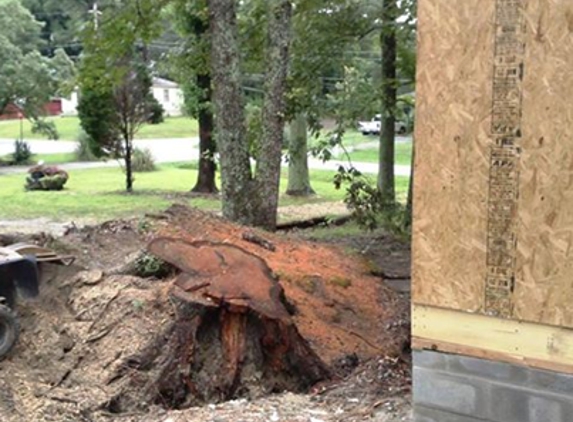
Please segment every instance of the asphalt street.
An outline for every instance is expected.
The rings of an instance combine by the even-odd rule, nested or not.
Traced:
[[[197,160],[198,154],[198,138],[136,140],[134,143],[137,148],[148,148],[158,163],[180,162]],[[72,141],[27,140],[33,153],[40,154],[70,153],[75,150],[76,142]],[[89,162],[67,163],[58,166],[67,170],[109,167],[118,167],[119,163],[113,160],[103,162]],[[341,165],[347,165],[345,161],[333,160],[325,162],[310,157],[309,162],[309,168],[314,169],[336,170]],[[378,165],[374,163],[363,163],[353,162],[354,166],[363,173],[378,174]],[[12,153],[14,148],[14,140],[0,139],[0,156]],[[27,167],[0,167],[0,174],[23,173],[27,171]],[[410,176],[410,166],[398,165],[394,168],[396,176]],[[376,141],[360,145],[357,149],[370,148],[377,145]],[[411,139],[407,137],[398,137],[397,142],[406,142]]]

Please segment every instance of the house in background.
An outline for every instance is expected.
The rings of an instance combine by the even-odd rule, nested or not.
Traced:
[[[165,116],[181,116],[184,102],[183,92],[177,83],[166,79],[154,77],[153,79],[152,92],[157,101],[162,105],[165,111]]]
[[[24,111],[19,107],[14,104],[9,104],[3,111],[0,115],[0,120],[14,120],[26,117]],[[43,114],[47,116],[57,116],[62,114],[62,102],[59,98],[55,98],[43,106]]]
[[[153,77],[152,93],[155,98],[163,107],[165,111],[165,116],[178,116],[182,115],[182,110],[184,101],[183,92],[177,83],[163,78]],[[77,108],[79,101],[78,89],[75,89],[70,96],[71,97],[61,99],[61,115],[66,116],[73,116],[77,115]]]
[[[75,89],[68,98],[61,98],[62,111],[61,116],[77,116],[77,107],[79,103],[79,94],[77,89]]]

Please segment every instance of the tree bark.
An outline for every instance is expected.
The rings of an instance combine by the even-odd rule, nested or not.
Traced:
[[[286,108],[286,94],[289,57],[289,51],[291,36],[291,24],[292,6],[290,0],[273,0],[268,2],[269,11],[267,36],[268,40],[266,59],[268,66],[266,77],[263,114],[263,140],[261,145],[256,174],[258,186],[258,190],[264,201],[261,202],[256,225],[271,230],[276,228],[282,153]]]
[[[172,238],[156,238],[149,245],[150,252],[179,268],[182,272],[175,281],[171,291],[175,317],[173,322],[149,342],[148,346],[134,356],[126,356],[124,365],[120,365],[108,384],[117,385],[117,392],[110,402],[116,410],[142,407],[142,403],[159,403],[168,408],[185,408],[210,402],[228,400],[242,396],[252,397],[278,391],[306,392],[310,386],[330,376],[329,369],[298,331],[282,288],[265,261],[259,257],[231,244],[186,241]]]
[[[302,113],[298,113],[290,124],[289,154],[288,183],[286,194],[292,196],[304,197],[316,194],[311,187],[308,164],[308,150],[307,123],[306,116]]]
[[[396,58],[397,54],[396,27],[396,22],[398,11],[397,0],[383,0],[382,30],[380,38],[382,54],[382,114],[380,136],[378,187],[384,203],[392,206],[396,202],[395,192],[394,155],[395,133],[395,112],[397,100],[396,75]]]
[[[249,225],[255,224],[259,200],[251,170],[246,134],[243,90],[241,83],[240,58],[236,17],[236,0],[208,0],[211,46],[211,73],[213,80],[213,101],[214,105],[217,148],[220,154],[220,160],[222,183],[222,206],[223,216],[229,220]]]
[[[200,93],[200,97],[198,101],[199,145],[199,167],[197,181],[191,192],[212,194],[218,192],[216,181],[216,165],[214,161],[214,156],[216,152],[216,146],[213,134],[214,127],[212,105],[212,85],[211,74],[208,67],[203,67],[196,76],[196,83]],[[190,30],[198,40],[203,40],[208,33],[209,29],[207,20],[202,16],[196,16],[190,23]],[[207,56],[211,52],[202,52]]]
[[[197,75],[197,85],[202,92],[202,97],[200,101],[198,117],[199,127],[199,167],[197,181],[191,192],[212,194],[218,192],[215,178],[216,174],[216,164],[214,160],[214,156],[216,151],[216,145],[213,136],[213,131],[214,125],[212,112],[210,108],[211,98],[211,76],[208,74]]]
[[[126,191],[128,192],[132,192],[133,190],[133,180],[132,157],[132,148],[129,144],[126,148],[125,156],[126,172]]]
[[[125,146],[124,157],[126,177],[126,191],[130,193],[133,192],[133,185],[134,177],[133,179],[132,157],[133,147],[131,139],[129,137],[129,131],[125,130],[123,135],[124,137],[124,142]]]

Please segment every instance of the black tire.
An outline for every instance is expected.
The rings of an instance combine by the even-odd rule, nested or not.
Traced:
[[[0,360],[2,360],[12,349],[18,339],[20,328],[19,320],[15,312],[5,305],[0,304]]]
[[[401,135],[407,134],[406,133],[407,131],[405,127],[403,126],[402,126],[398,128],[398,132],[397,133]]]

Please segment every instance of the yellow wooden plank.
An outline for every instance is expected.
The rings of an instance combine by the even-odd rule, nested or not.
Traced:
[[[437,350],[522,364],[538,368],[558,370],[564,372],[573,372],[573,330],[569,329],[521,321],[501,319],[487,316],[422,305],[413,305],[412,314],[412,325],[413,347]]]

